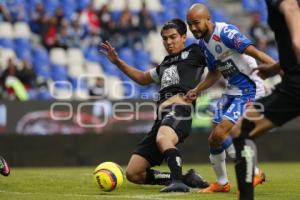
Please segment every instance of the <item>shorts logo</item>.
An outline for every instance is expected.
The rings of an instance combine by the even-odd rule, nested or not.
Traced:
[[[175,111],[172,111],[168,113],[165,117],[166,118],[175,116]]]
[[[237,111],[233,113],[233,115],[234,119],[238,119],[240,116],[240,112]]]

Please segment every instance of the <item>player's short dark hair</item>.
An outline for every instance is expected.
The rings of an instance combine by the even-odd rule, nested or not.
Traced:
[[[162,36],[162,32],[165,30],[173,28],[177,30],[177,32],[181,35],[185,35],[187,32],[187,27],[184,21],[178,18],[175,18],[171,20],[164,24],[161,30],[161,34]]]

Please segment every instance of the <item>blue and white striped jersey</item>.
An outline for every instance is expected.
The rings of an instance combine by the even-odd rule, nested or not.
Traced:
[[[224,23],[216,22],[213,33],[210,38],[208,42],[203,39],[199,41],[200,47],[204,53],[207,63],[209,70],[219,70],[227,81],[227,87],[224,94],[235,95],[253,94],[257,93],[258,96],[264,95],[264,91],[263,80],[255,74],[251,74],[252,68],[257,66],[255,59],[243,53],[246,48],[253,43],[249,39],[240,32],[238,28],[232,25]]]

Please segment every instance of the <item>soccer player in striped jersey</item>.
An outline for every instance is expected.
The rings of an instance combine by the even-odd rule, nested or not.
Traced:
[[[201,191],[205,193],[218,192],[230,192],[230,186],[227,176],[225,159],[226,155],[225,150],[227,150],[233,159],[235,156],[235,152],[231,138],[229,136],[232,129],[241,119],[246,108],[254,102],[256,98],[264,92],[263,85],[263,81],[253,72],[253,67],[257,66],[255,59],[264,64],[272,64],[276,62],[269,56],[255,48],[252,42],[233,25],[222,22],[213,23],[211,19],[210,13],[206,6],[202,4],[193,4],[187,14],[187,19],[189,27],[195,38],[199,40],[200,47],[204,53],[208,66],[209,72],[204,81],[200,83],[192,90],[187,93],[186,98],[192,100],[196,98],[201,92],[209,87],[217,81],[221,75],[227,80],[227,86],[216,111],[215,112],[213,129],[209,137],[210,159],[214,170],[217,176],[217,181]],[[264,182],[264,174],[257,168],[256,172],[258,183]]]

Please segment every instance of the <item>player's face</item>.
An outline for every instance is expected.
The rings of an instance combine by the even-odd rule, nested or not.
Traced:
[[[189,28],[193,35],[196,39],[200,39],[204,38],[209,34],[207,22],[209,21],[205,18],[198,17],[195,15],[188,15],[187,23],[188,23]]]
[[[172,28],[168,29],[167,29],[162,32],[162,37],[164,46],[169,55],[173,55],[178,53],[183,49],[185,48],[186,35],[180,35],[176,29]]]

